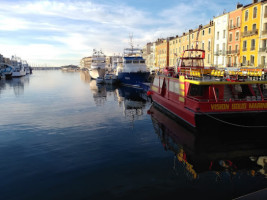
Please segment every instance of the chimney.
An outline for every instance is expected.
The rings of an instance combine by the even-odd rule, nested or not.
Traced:
[[[252,3],[257,3],[259,1],[257,0],[252,0]]]
[[[238,2],[236,6],[236,10],[237,9],[244,6],[242,5],[244,4],[241,4]]]
[[[189,33],[192,33],[194,31],[191,29],[190,28]]]
[[[199,29],[200,29],[204,26],[201,25],[203,24],[199,25]]]

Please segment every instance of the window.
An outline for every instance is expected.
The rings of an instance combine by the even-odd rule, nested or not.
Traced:
[[[267,31],[267,23],[264,23],[263,31]]]
[[[233,28],[233,20],[231,18],[230,23],[230,28]]]
[[[250,57],[250,64],[253,65],[254,65],[254,56],[252,54]]]
[[[243,56],[242,59],[242,64],[245,65],[246,65],[246,56]]]
[[[209,35],[211,32],[211,28],[209,28]]]
[[[229,46],[229,52],[230,54],[232,50],[232,46]]]
[[[229,36],[229,41],[232,42],[232,33],[230,33]]]
[[[239,32],[236,32],[235,35],[235,40],[238,41],[239,39]]]
[[[206,62],[210,63],[210,54],[208,54],[208,61]]]
[[[247,32],[248,29],[246,25],[244,28],[244,32]]]
[[[223,30],[223,38],[227,37],[226,36],[226,30]]]
[[[238,45],[235,45],[235,52],[238,53]]]
[[[187,51],[189,49],[189,45],[187,45]]]
[[[217,33],[217,40],[219,40],[219,30]]]
[[[219,49],[219,44],[217,44],[216,46],[216,50],[218,53]]]
[[[267,6],[265,6],[264,15],[265,19],[267,16]]]
[[[249,13],[247,9],[245,12],[245,21],[249,20],[248,19],[248,17]]]
[[[253,24],[252,26],[252,30],[254,30],[255,32],[256,28],[256,24]]]
[[[202,33],[203,37],[205,35],[205,31],[203,29]]]
[[[194,38],[194,34],[192,34],[192,40]]]
[[[253,10],[253,18],[256,18],[257,16],[257,7],[254,7]]]
[[[237,17],[236,22],[237,27],[241,26],[240,25],[240,17]]]
[[[247,41],[245,41],[247,40],[243,41],[243,51],[246,51],[247,47]]]
[[[225,53],[225,49],[226,45],[227,44],[223,43],[223,53]]]
[[[212,42],[208,41],[208,49],[210,52],[211,48],[210,50],[211,44],[211,43]]]
[[[255,39],[252,39],[251,42],[251,50],[255,50]]]
[[[204,50],[204,42],[202,42],[202,50]]]

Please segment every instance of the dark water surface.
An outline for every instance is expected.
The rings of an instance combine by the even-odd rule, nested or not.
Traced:
[[[187,131],[153,106],[139,90],[123,87],[117,88],[113,86],[97,86],[95,81],[91,81],[86,72],[35,71],[32,75],[16,79],[0,81],[0,199],[10,200],[17,199],[142,199],[164,199],[174,197],[178,199],[231,199],[267,187],[266,171],[267,153],[266,137],[253,135],[247,137],[215,136],[197,136]]]

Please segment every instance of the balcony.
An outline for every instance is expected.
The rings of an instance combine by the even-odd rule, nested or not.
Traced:
[[[230,54],[239,54],[239,49],[235,50],[227,51],[228,56]]]
[[[240,24],[232,24],[234,25],[229,25],[229,30],[234,30],[232,29],[240,28]]]
[[[216,51],[215,51],[214,55],[219,56],[220,55],[225,56],[226,55],[226,51],[224,50],[218,50]]]
[[[254,29],[254,30],[243,32],[242,33],[242,37],[246,37],[256,35],[258,34],[258,29]]]
[[[267,34],[267,30],[265,30],[261,32],[262,35],[266,35]]]
[[[267,18],[267,13],[264,13],[264,18]]]
[[[243,48],[242,51],[247,51],[247,48]]]
[[[267,52],[267,48],[265,46],[264,48],[260,48],[259,51],[260,52]]]
[[[255,50],[255,46],[251,46],[250,50],[253,51],[251,50]]]

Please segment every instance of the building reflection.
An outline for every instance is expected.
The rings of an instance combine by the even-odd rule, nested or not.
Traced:
[[[91,79],[90,74],[89,76],[89,71],[87,71],[83,70],[85,71],[80,71],[80,76],[81,80],[85,82],[86,83],[90,83]]]
[[[266,177],[267,159],[267,147],[265,142],[267,137],[262,134],[258,136],[254,132],[252,135],[235,137],[226,133],[223,135],[216,135],[216,133],[212,136],[201,135],[197,133],[193,133],[189,131],[176,122],[174,118],[166,114],[153,105],[148,112],[151,116],[155,132],[159,137],[163,146],[166,151],[172,151],[174,154],[174,169],[177,174],[183,174],[192,179],[196,179],[205,172],[212,172],[218,180],[226,173],[230,174],[230,177],[246,175],[252,176],[259,175]]]
[[[5,90],[9,88],[13,88],[13,89],[15,96],[19,96],[24,94],[24,87],[29,84],[29,75],[28,75],[21,77],[17,78],[13,78],[9,80],[0,80],[0,93]]]

